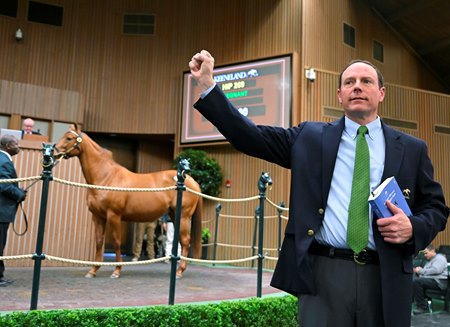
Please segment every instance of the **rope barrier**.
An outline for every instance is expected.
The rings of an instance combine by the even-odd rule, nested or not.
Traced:
[[[202,197],[219,202],[245,202],[250,201],[257,200],[261,197],[258,195],[252,197],[237,199],[227,199],[210,196],[193,190],[188,187],[186,187],[186,189],[187,191]]]
[[[0,256],[0,260],[16,260],[31,259],[33,258],[33,254],[25,254],[27,255],[23,255],[7,256]]]
[[[205,225],[206,225],[216,220],[214,219],[216,218],[212,218],[206,221],[202,221],[202,224]]]
[[[155,259],[132,262],[106,262],[86,261],[76,260],[63,258],[49,255],[45,255],[45,258],[49,260],[50,261],[57,261],[67,263],[83,265],[90,266],[129,266],[149,264],[157,263],[165,261],[170,259],[170,256]]]
[[[229,215],[221,214],[218,216],[226,218],[233,218],[248,219],[253,219],[256,217],[252,216],[245,216]]]
[[[276,261],[279,259],[277,257],[265,256],[264,255],[264,259],[270,260],[272,261]]]
[[[158,192],[176,190],[176,186],[167,187],[163,188],[131,188],[119,187],[101,186],[89,184],[74,182],[69,181],[55,177],[52,177],[54,181],[62,184],[72,186],[86,188],[90,189],[107,190],[115,191],[132,192]],[[210,196],[196,191],[186,187],[186,190],[201,197],[219,202],[237,202],[241,201],[244,202],[250,201],[257,200],[261,197],[258,195],[250,197],[244,198],[227,199]],[[41,179],[41,176],[30,176],[32,177],[27,177],[11,179],[1,179],[0,182],[1,183],[27,182]],[[268,198],[266,198],[267,202],[274,207],[280,210],[289,211],[289,208],[281,207],[277,205]],[[230,215],[226,217],[234,218],[239,216]],[[241,216],[247,218],[255,218],[252,216]],[[272,218],[275,216],[269,216],[265,218]]]
[[[85,266],[130,266],[150,264],[158,263],[166,261],[171,259],[171,257],[167,256],[155,259],[132,262],[108,262],[86,261],[70,259],[54,256],[46,254],[43,254],[45,258],[50,261],[54,261],[73,264]],[[232,263],[239,263],[253,260],[258,259],[258,256],[253,256],[239,259],[223,260],[213,260],[197,259],[180,256],[180,259],[190,262],[201,263],[219,264]],[[33,259],[34,255],[32,253],[27,255],[5,256],[0,256],[0,260],[14,260],[29,259]],[[269,257],[273,260],[278,258]],[[264,258],[270,258],[265,256]]]
[[[273,202],[268,198],[266,198],[267,202],[271,205],[277,209],[284,211],[289,211],[289,208],[279,206]]]
[[[92,266],[132,266],[158,263],[171,260],[171,256],[167,256],[155,259],[132,262],[107,262],[87,261],[70,259],[44,254],[45,260],[54,261],[77,265]],[[66,185],[91,189],[130,192],[158,192],[176,190],[176,186],[161,188],[128,188],[120,187],[100,186],[89,184],[68,181],[53,176],[53,181]],[[213,264],[239,263],[258,259],[258,256],[254,256],[245,258],[228,260],[211,260],[197,259],[181,256],[180,259],[190,262]],[[224,199],[203,194],[186,187],[186,190],[201,197],[220,202],[243,202],[261,199],[259,195],[245,198],[235,199]],[[8,179],[1,179],[0,183],[26,182],[31,181],[40,180],[42,176],[31,176],[31,177]],[[35,254],[25,254],[27,255],[0,256],[0,260],[16,260],[33,259]],[[219,246],[251,249],[256,248],[253,246],[237,245],[217,243]],[[227,218],[254,219],[256,216],[241,216],[220,214],[220,216]],[[280,210],[288,211],[290,208],[281,207],[272,202],[270,199],[266,198],[267,202],[274,207]],[[265,255],[264,259],[272,260],[276,261],[278,258]],[[265,216],[265,219],[278,218],[278,216]],[[264,249],[267,251],[277,251],[277,249]],[[287,217],[281,215],[281,218],[288,219]],[[215,244],[206,244],[207,247]]]
[[[7,183],[24,182],[38,180],[42,179],[41,178],[41,176],[33,176],[31,177],[18,178],[12,179],[0,179],[0,183]]]
[[[253,249],[251,248],[255,248],[257,247],[242,245],[238,245],[228,244],[220,243],[216,243],[217,245],[225,247],[229,247],[244,248],[248,248]]]
[[[208,260],[200,259],[188,258],[181,256],[181,259],[185,260],[185,261],[201,263],[219,264],[230,263],[237,263],[255,260],[256,259],[258,259],[258,256],[254,256],[246,258],[231,260]]]

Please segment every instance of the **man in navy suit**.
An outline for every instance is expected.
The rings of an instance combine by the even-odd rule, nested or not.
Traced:
[[[26,196],[26,191],[18,187],[18,182],[12,183],[0,183],[0,256],[3,256],[4,247],[6,246],[7,236],[9,225],[14,222],[18,206],[18,204],[24,200]],[[13,135],[4,135],[0,140],[0,179],[13,179],[18,178],[11,157],[19,153],[19,148],[18,141]],[[8,280],[4,278],[5,266],[3,260],[0,260],[0,287],[5,287],[12,283],[12,280]]]
[[[338,98],[344,109],[345,116],[332,123],[305,122],[288,129],[257,125],[239,113],[213,80],[214,59],[209,52],[203,50],[193,56],[189,64],[192,75],[202,90],[201,99],[193,106],[218,129],[236,149],[246,154],[272,162],[291,170],[291,184],[289,217],[282,248],[272,280],[271,285],[299,297],[298,316],[300,326],[316,327],[327,326],[347,327],[358,326],[389,327],[410,326],[412,294],[413,255],[428,245],[440,231],[444,230],[450,209],[446,206],[442,188],[433,178],[433,166],[428,156],[426,142],[390,128],[378,117],[378,106],[385,96],[384,80],[380,71],[370,62],[358,60],[349,64],[339,76]],[[369,231],[367,247],[358,253],[353,252],[347,242],[347,225],[355,156],[357,128],[366,125],[369,134],[365,136],[370,152],[370,188],[373,189],[390,176],[395,176],[402,190],[408,190],[408,203],[414,215],[407,217],[402,210],[388,202],[388,207],[392,213],[391,217],[375,219],[370,211],[367,218]]]

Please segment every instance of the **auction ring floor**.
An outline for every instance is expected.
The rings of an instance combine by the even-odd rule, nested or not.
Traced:
[[[84,277],[90,267],[43,267],[41,271],[37,307],[40,309],[99,308],[144,306],[168,304],[170,283],[170,264],[157,263],[153,264],[127,266],[123,267],[121,277],[117,279],[111,279],[110,276],[114,268],[109,266],[101,267],[95,278],[89,279]],[[198,302],[204,302],[257,297],[257,269],[234,268],[199,265],[190,263],[182,278],[176,281],[175,294],[175,304]],[[10,267],[6,266],[5,278],[14,280],[13,284],[0,288],[0,311],[30,310],[33,272],[33,267],[22,268]],[[272,272],[263,272],[262,285],[262,296],[281,292],[269,285]]]

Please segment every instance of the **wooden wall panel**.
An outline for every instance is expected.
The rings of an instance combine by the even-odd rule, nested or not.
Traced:
[[[441,92],[445,90],[427,69],[423,68],[418,58],[406,48],[404,44],[378,17],[370,8],[367,2],[347,0],[343,1],[321,0],[303,1],[304,20],[303,24],[304,28],[303,33],[304,39],[303,52],[303,65],[338,72],[350,61],[357,58],[364,59],[374,62],[380,69],[388,82],[418,88]],[[356,44],[355,48],[345,45],[343,41],[343,22],[355,28]],[[384,63],[374,60],[372,54],[372,43],[374,39],[384,45]]]
[[[45,87],[37,85],[0,80],[0,112],[11,114],[20,114],[24,116],[38,117],[42,119],[59,121],[83,123],[84,105],[85,105],[83,96],[77,92]]]

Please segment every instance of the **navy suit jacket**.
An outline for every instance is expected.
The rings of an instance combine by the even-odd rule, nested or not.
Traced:
[[[291,187],[289,207],[289,218],[281,251],[270,285],[295,295],[315,293],[315,288],[308,249],[323,220],[339,145],[344,127],[344,117],[332,123],[320,122],[304,122],[297,126],[288,129],[257,125],[239,113],[228,100],[217,85],[205,98],[198,101],[194,107],[218,129],[236,149],[249,155],[269,161],[291,170]],[[386,146],[385,166],[382,180],[391,176],[395,176],[401,188],[411,190],[408,202],[414,215],[410,217],[413,227],[414,237],[406,244],[391,244],[384,241],[376,226],[373,226],[375,242],[380,259],[380,264],[384,318],[386,326],[410,326],[412,291],[413,255],[427,246],[441,230],[445,228],[449,211],[446,205],[441,186],[433,180],[433,168],[427,153],[427,146],[423,141],[395,130],[382,123]]]
[[[18,205],[22,201],[25,199],[25,192],[18,187],[18,182],[12,183],[0,183],[0,222],[5,223],[10,223],[14,222]],[[0,151],[0,179],[13,179],[17,178],[16,171],[12,162],[6,154]]]

